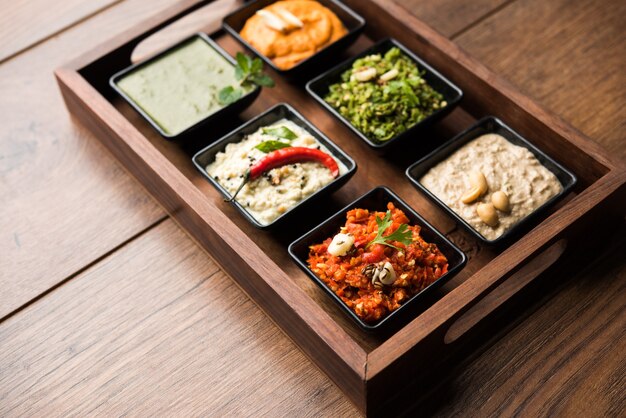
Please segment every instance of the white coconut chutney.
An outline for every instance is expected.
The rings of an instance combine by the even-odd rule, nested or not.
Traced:
[[[235,198],[260,224],[267,225],[302,201],[334,180],[330,170],[319,162],[303,162],[283,166],[270,170],[264,175],[247,183]],[[265,141],[280,140],[294,147],[316,148],[332,156],[329,150],[320,143],[307,131],[290,120],[282,119],[269,126],[273,128],[285,126],[298,137],[292,140],[280,139],[273,135],[263,133],[264,127],[247,136],[241,142],[228,144],[223,152],[217,153],[214,162],[206,167],[207,172],[232,195],[240,185],[244,174],[252,165],[267,155],[254,147]],[[336,159],[340,176],[347,172],[347,167],[340,161]]]

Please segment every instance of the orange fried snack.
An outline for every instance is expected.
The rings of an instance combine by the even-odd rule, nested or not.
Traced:
[[[284,0],[273,3],[261,10],[272,13],[270,16],[257,13],[247,20],[240,34],[247,42],[261,53],[271,59],[277,67],[284,70],[288,69],[344,36],[347,32],[346,28],[334,13],[316,1],[310,0]],[[294,24],[284,12],[286,11],[299,20],[301,24]],[[274,19],[279,19],[278,23]]]

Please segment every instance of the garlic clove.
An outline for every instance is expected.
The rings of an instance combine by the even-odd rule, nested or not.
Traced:
[[[328,251],[331,255],[336,256],[343,256],[347,254],[353,246],[354,242],[354,237],[350,234],[338,233],[340,234],[335,235],[332,240],[328,247]]]
[[[396,279],[396,274],[394,268],[390,262],[386,262],[383,266],[378,275],[378,281],[385,285],[390,285],[394,283]]]
[[[386,72],[382,75],[380,76],[380,80],[385,82],[390,80],[398,76],[399,73],[397,69],[395,68],[392,69]]]
[[[368,81],[372,79],[377,76],[376,75],[377,73],[375,68],[369,67],[362,67],[354,71],[352,75],[354,79],[360,82],[364,82]]]

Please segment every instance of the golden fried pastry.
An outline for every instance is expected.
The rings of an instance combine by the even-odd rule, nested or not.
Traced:
[[[288,69],[344,36],[347,32],[346,28],[334,13],[316,1],[310,0],[283,0],[274,3],[259,11],[247,20],[240,34],[247,42],[261,53],[271,59],[277,67],[284,70]]]

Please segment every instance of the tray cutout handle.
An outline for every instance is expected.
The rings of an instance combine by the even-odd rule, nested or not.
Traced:
[[[565,251],[568,243],[567,239],[560,239],[541,252],[516,271],[506,280],[484,296],[475,304],[457,318],[448,329],[444,337],[444,344],[448,345],[452,344],[476,326],[511,297],[513,295],[530,283],[555,263]]]
[[[220,29],[223,18],[229,13],[244,3],[240,0],[215,0],[206,5],[183,16],[177,20],[160,29],[143,40],[136,45],[131,54],[131,62],[134,64],[144,60],[188,37],[198,32],[204,32],[210,35]]]

